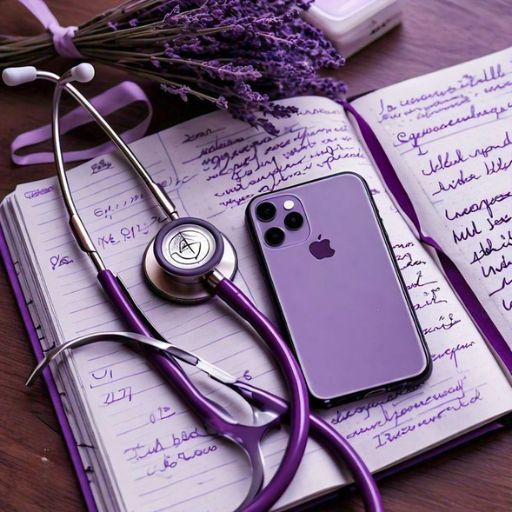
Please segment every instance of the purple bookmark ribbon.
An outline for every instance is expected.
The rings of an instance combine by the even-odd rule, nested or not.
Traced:
[[[379,169],[381,176],[401,209],[407,216],[415,228],[418,239],[435,250],[444,273],[457,293],[480,330],[508,370],[512,373],[512,351],[472,289],[453,261],[449,258],[436,241],[422,232],[419,219],[412,202],[397,175],[395,170],[373,130],[366,121],[349,102],[344,101],[342,106],[353,116],[359,127],[363,138]]]

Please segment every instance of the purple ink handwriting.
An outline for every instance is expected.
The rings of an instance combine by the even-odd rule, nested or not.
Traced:
[[[65,266],[74,263],[74,260],[70,257],[66,255],[52,255],[49,260],[52,271],[54,271],[59,268],[63,266]]]
[[[101,159],[100,161],[96,162],[91,165],[91,174],[97,174],[106,170],[112,169],[113,165],[110,161],[109,161],[105,159]]]
[[[51,186],[49,186],[49,187],[31,190],[24,193],[24,197],[28,199],[33,199],[40,196],[45,195],[55,190],[55,187]]]
[[[130,241],[141,237],[145,237],[155,232],[157,226],[166,220],[166,217],[162,215],[153,215],[145,222],[122,226],[118,231],[108,233],[102,235],[97,238],[97,243],[100,248],[103,249]]]
[[[438,324],[428,327],[422,329],[424,336],[435,332],[442,331],[448,331],[456,325],[462,321],[460,319],[456,319],[453,313],[449,313],[447,316],[441,315],[438,320]]]
[[[132,390],[131,386],[127,386],[119,389],[115,391],[113,391],[106,393],[103,404],[108,406],[118,402],[126,400],[126,401],[131,402],[132,398]]]

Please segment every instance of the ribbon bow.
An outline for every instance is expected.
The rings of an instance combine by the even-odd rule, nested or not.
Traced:
[[[40,21],[44,28],[48,30],[52,34],[53,42],[56,51],[61,57],[76,58],[83,58],[73,42],[73,39],[78,27],[74,26],[62,27],[56,18],[43,0],[17,0],[23,5]]]
[[[91,99],[91,103],[105,116],[134,102],[141,102],[145,104],[148,112],[145,118],[135,126],[122,134],[123,139],[127,144],[144,136],[151,120],[152,114],[152,106],[144,91],[134,82],[126,81],[111,88],[99,95]],[[73,43],[73,38],[77,30],[76,26],[62,27],[56,18],[43,0],[17,0],[31,12],[52,35],[55,49],[59,56],[71,58],[84,58]],[[11,145],[11,158],[17,165],[27,165],[54,162],[54,154],[46,152],[38,152],[22,155],[19,150],[40,143],[51,138],[51,124],[21,134],[15,138]],[[64,153],[63,157],[65,162],[72,162],[89,159],[109,152],[116,148],[110,142],[84,150]],[[91,121],[89,114],[79,106],[64,116],[61,125],[63,134],[75,128]]]

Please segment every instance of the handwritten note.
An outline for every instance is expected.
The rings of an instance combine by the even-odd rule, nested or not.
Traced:
[[[508,343],[512,348],[512,48],[480,59],[383,89],[356,101],[355,105],[374,127],[419,213],[423,229],[437,241],[459,268]]]
[[[275,138],[217,112],[146,138],[132,146],[155,180],[159,181],[183,213],[205,218],[216,224],[235,244],[241,266],[236,281],[266,313],[272,315],[264,282],[244,224],[244,206],[256,194],[334,172],[355,171],[366,177],[387,229],[434,359],[434,371],[428,383],[410,392],[389,393],[321,413],[326,419],[348,437],[372,469],[383,469],[512,409],[512,390],[482,339],[428,254],[414,238],[389,199],[340,107],[325,99],[309,97],[290,100],[300,108],[299,114],[279,123],[280,135]],[[119,345],[103,343],[73,351],[55,370],[68,397],[74,414],[81,418],[75,427],[79,435],[87,431],[84,452],[93,452],[90,474],[102,509],[148,511],[191,510],[226,511],[237,507],[249,487],[249,472],[243,455],[226,442],[208,434],[201,423],[140,356]],[[140,182],[117,156],[104,156],[69,172],[70,183],[81,213],[107,265],[117,271],[148,318],[173,342],[192,350],[237,376],[279,393],[284,393],[279,375],[257,338],[216,300],[194,307],[175,306],[156,297],[145,283],[140,264],[147,246],[165,219]],[[2,213],[19,219],[20,242],[11,244],[37,271],[31,286],[41,304],[44,347],[93,331],[123,329],[123,325],[96,283],[94,268],[73,241],[54,179],[19,186]],[[302,501],[309,495],[326,492],[347,482],[347,474],[312,440],[296,479],[278,505],[282,507]],[[278,465],[286,438],[282,430],[268,437],[264,447],[270,473]],[[199,386],[227,407],[239,407],[241,415],[248,413],[241,403],[233,403],[233,396],[195,373]]]

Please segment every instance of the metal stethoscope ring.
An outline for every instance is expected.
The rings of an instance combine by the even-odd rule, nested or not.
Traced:
[[[173,202],[155,182],[130,149],[93,106],[70,82],[88,82],[94,77],[94,68],[89,64],[80,64],[61,76],[31,67],[5,69],[2,76],[6,85],[14,85],[42,78],[55,83],[53,99],[52,134],[58,178],[72,231],[80,247],[91,259],[96,268],[99,282],[133,333],[99,333],[67,342],[48,354],[39,364],[28,382],[33,380],[51,360],[67,349],[93,342],[105,340],[121,341],[138,347],[210,430],[238,445],[248,457],[252,468],[251,485],[246,498],[238,510],[246,512],[263,512],[269,510],[289,486],[303,457],[311,425],[313,434],[346,462],[362,492],[367,510],[375,512],[383,510],[380,494],[371,474],[357,454],[341,436],[324,421],[310,414],[308,392],[300,369],[290,350],[278,331],[231,280],[236,272],[236,254],[229,241],[208,222],[190,217],[180,218]],[[145,275],[157,292],[176,302],[196,303],[216,295],[251,326],[267,344],[280,368],[290,395],[289,403],[265,391],[248,385],[195,355],[167,342],[149,322],[115,274],[107,268],[92,241],[74,203],[65,171],[60,141],[59,105],[63,89],[67,91],[81,106],[87,110],[144,182],[168,218],[168,223],[163,226],[146,252],[143,263]],[[201,394],[177,361],[192,364],[246,399],[253,409],[253,424],[245,425],[237,422],[222,407]],[[260,444],[267,431],[282,423],[285,416],[289,427],[288,442],[280,465],[268,484],[264,486],[264,462]]]

